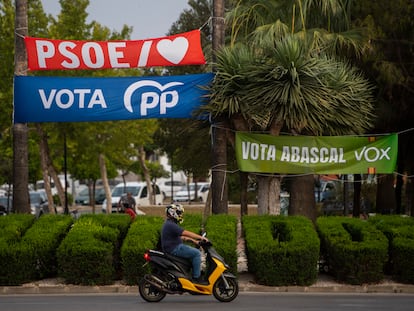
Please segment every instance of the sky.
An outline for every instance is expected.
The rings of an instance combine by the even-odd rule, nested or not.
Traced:
[[[160,37],[165,36],[173,23],[177,20],[179,16],[184,9],[189,9],[188,0],[91,0],[87,9],[88,15],[88,22],[94,20],[107,27],[112,30],[121,31],[123,25],[133,26],[133,31],[131,35],[131,40],[136,40]],[[43,7],[45,12],[56,16],[60,11],[60,7],[59,0],[42,0]]]

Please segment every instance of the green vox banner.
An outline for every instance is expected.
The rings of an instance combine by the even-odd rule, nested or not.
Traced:
[[[274,136],[263,134],[255,134],[244,132],[236,132],[236,157],[240,171],[263,173],[296,174],[312,173],[317,174],[358,174],[393,173],[396,165],[398,144],[398,134],[371,137],[351,136]]]

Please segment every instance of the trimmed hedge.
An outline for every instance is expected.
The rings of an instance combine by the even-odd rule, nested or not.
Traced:
[[[63,277],[67,283],[87,285],[103,285],[113,283],[116,277],[116,262],[119,257],[116,253],[122,236],[122,228],[127,228],[131,221],[130,215],[120,214],[113,215],[82,215],[75,223],[71,230],[62,242],[58,249],[57,254],[59,269],[59,276]]]
[[[56,251],[64,237],[65,237],[73,221],[72,217],[63,215],[44,215],[37,220],[32,227],[28,229],[21,242],[25,243],[33,248],[33,254],[31,266],[33,272],[32,279],[40,279],[48,277],[52,277],[57,275],[57,264]]]
[[[230,267],[231,273],[237,274],[237,262],[238,258],[237,249],[237,218],[233,216],[221,214],[222,215],[213,215],[208,217],[205,228],[207,233],[207,237],[213,244],[213,246],[220,255],[224,258],[226,262]]]
[[[388,237],[389,245],[389,259],[387,266],[386,273],[390,273],[397,281],[410,284],[414,283],[414,268],[413,264],[414,260],[414,219],[411,217],[404,217],[397,215],[383,215],[369,218],[369,222],[373,224]]]
[[[388,243],[385,235],[368,222],[360,219],[343,217],[333,217],[321,217],[317,219],[317,228],[321,241],[321,251],[328,263],[329,267],[329,273],[339,281],[357,285],[365,283],[374,283],[380,281],[384,276],[383,269],[388,257]]]
[[[245,234],[249,271],[255,274],[259,283],[272,286],[301,285],[310,285],[316,281],[318,272],[317,265],[319,254],[320,243],[316,232],[311,221],[305,217],[297,216],[267,216],[247,216],[243,217],[243,226]]]
[[[144,266],[145,262],[143,255],[149,249],[156,249],[159,241],[160,232],[164,219],[160,217],[144,216],[146,217],[137,217],[131,226],[121,248],[121,260],[124,279],[128,285],[136,285],[138,281],[148,270],[148,265]]]
[[[32,225],[35,221],[35,216],[28,214],[11,214],[9,215],[0,217],[0,285],[19,285],[25,282],[30,281],[33,274],[33,267],[31,263],[34,256],[34,250],[32,246],[21,241],[26,232]]]

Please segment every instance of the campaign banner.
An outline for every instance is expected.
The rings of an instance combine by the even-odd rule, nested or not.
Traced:
[[[188,75],[157,77],[139,77],[87,78],[14,76],[14,123],[41,122],[75,122],[121,120],[160,118],[191,118],[195,110],[204,103],[205,88],[213,79],[213,73]]]
[[[193,31],[165,37],[141,40],[93,41],[65,40],[58,40],[42,38],[25,37],[25,42],[28,58],[28,66],[29,70],[64,70],[89,69],[128,68],[164,66],[200,65],[206,63],[201,46],[200,34],[200,30],[193,30]]]
[[[277,136],[240,132],[236,132],[236,156],[239,169],[245,172],[291,174],[372,174],[381,173],[388,174],[393,173],[396,165],[398,146],[398,134],[371,137],[351,136]]]

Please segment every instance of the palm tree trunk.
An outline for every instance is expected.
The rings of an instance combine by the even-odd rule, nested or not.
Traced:
[[[28,184],[28,131],[27,124],[14,124],[13,127],[13,210],[19,213],[30,213],[31,211],[29,203]],[[27,69],[27,55],[24,41],[24,37],[28,35],[27,0],[15,0],[15,7],[16,11],[15,20],[15,75],[26,75]]]
[[[394,183],[394,176],[390,174],[385,175],[378,175],[377,193],[376,202],[377,212],[383,214],[390,214],[396,211],[396,206],[395,194]]]
[[[212,195],[212,213],[217,214],[228,213],[228,194],[226,177],[227,163],[227,148],[226,129],[215,127],[213,130],[213,147],[213,158],[212,183],[211,187]],[[212,36],[213,62],[216,62],[216,52],[225,44],[224,4],[224,0],[213,0],[213,19],[212,23],[213,27]],[[222,122],[215,124],[219,124],[222,128]]]
[[[308,218],[314,222],[316,221],[316,206],[314,196],[314,179],[313,175],[306,175],[294,177],[291,185],[289,211],[289,215],[300,215],[304,216]]]
[[[240,172],[240,186],[241,190],[240,197],[240,216],[243,217],[243,216],[248,214],[248,198],[247,194],[248,182],[248,173],[244,172]]]
[[[361,174],[354,174],[354,188],[353,207],[353,217],[358,218],[360,217],[361,211]]]

